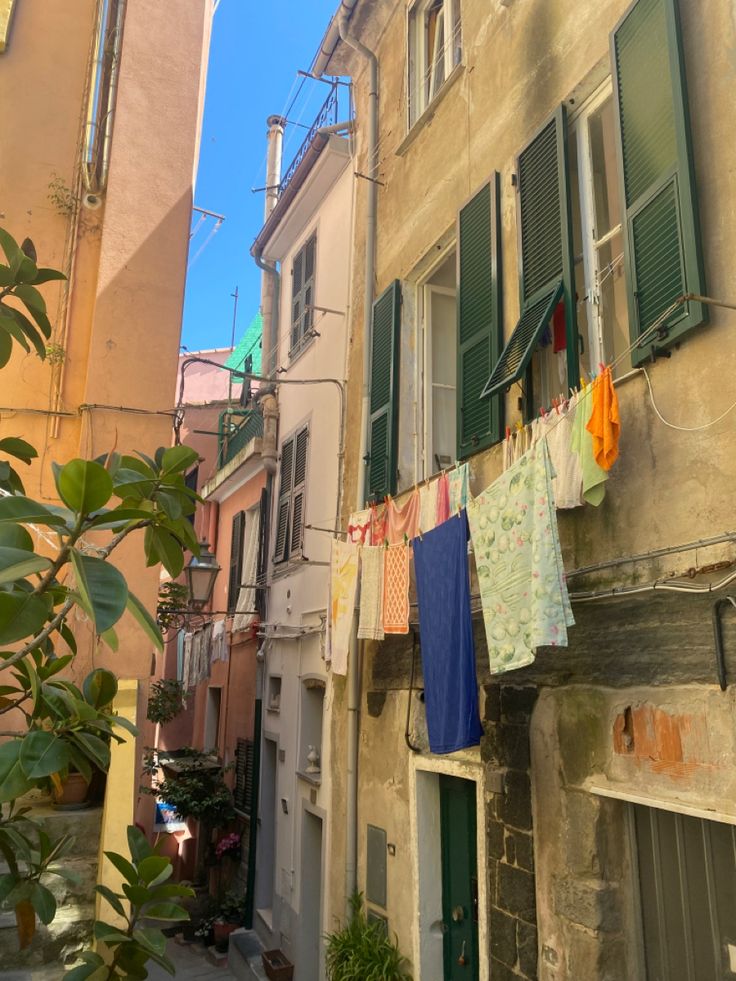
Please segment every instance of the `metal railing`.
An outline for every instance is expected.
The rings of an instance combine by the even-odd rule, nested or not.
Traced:
[[[325,126],[337,124],[338,120],[338,83],[332,85],[329,93],[312,124],[305,138],[284,174],[279,186],[279,196],[283,194],[310,147],[319,129]]]
[[[253,439],[263,437],[263,418],[259,410],[241,410],[236,413],[224,412],[221,418],[218,446],[218,470],[226,465]],[[233,420],[242,415],[241,421],[237,424]]]

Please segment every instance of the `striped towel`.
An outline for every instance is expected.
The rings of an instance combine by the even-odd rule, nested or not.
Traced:
[[[364,546],[361,551],[361,580],[359,625],[357,635],[359,639],[384,640],[383,617],[384,553],[384,546]]]

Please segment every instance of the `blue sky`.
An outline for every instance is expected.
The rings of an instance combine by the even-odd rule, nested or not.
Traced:
[[[191,241],[182,340],[189,350],[229,346],[232,328],[234,288],[239,289],[236,343],[259,308],[259,272],[248,251],[262,224],[264,193],[251,193],[251,188],[265,185],[266,116],[284,111],[300,86],[297,69],[308,70],[338,0],[271,0],[267,4],[248,0],[221,0],[213,24],[200,158],[194,204],[227,216],[217,232],[204,244],[212,228],[212,218],[197,227],[198,215],[193,216],[192,229],[197,231]],[[330,89],[323,83],[307,79],[288,117],[309,126]],[[306,134],[306,129],[287,125],[284,141],[284,167],[288,166]]]

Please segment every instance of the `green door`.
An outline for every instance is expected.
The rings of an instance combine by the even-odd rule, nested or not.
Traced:
[[[444,932],[444,981],[479,981],[478,931],[478,902],[476,808],[476,790],[474,782],[440,774],[439,779],[441,827],[442,871],[442,897]]]

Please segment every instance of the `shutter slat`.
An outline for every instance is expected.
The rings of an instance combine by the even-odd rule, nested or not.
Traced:
[[[301,551],[302,547],[303,533],[303,523],[304,491],[294,492],[292,512],[290,556]]]
[[[250,814],[254,787],[254,741],[238,738],[236,743],[235,766],[235,785],[233,795],[235,808],[242,813]]]
[[[396,279],[373,304],[370,376],[371,381],[369,430],[368,435],[368,465],[366,471],[366,500],[380,499],[395,492],[397,472],[399,359],[401,294],[400,283]]]
[[[502,428],[502,407],[499,399],[481,399],[482,390],[500,352],[501,332],[500,276],[498,199],[499,177],[495,172],[490,182],[486,184],[459,210],[457,222],[458,256],[458,316],[457,381],[458,401],[457,434],[458,457],[463,458],[500,440]]]
[[[529,300],[537,291],[563,276],[563,216],[560,205],[561,197],[558,137],[558,118],[553,118],[519,156],[519,186],[521,222],[522,291],[524,301]]]
[[[684,293],[705,293],[681,38],[677,0],[637,0],[611,35],[618,134],[617,148],[624,208],[624,248],[631,337],[633,342]],[[678,309],[651,341],[634,350],[631,357],[636,365],[650,355],[653,345],[671,344],[685,332],[703,323],[707,317],[705,305],[691,301]]]
[[[277,525],[274,555],[274,562],[284,561],[288,534],[288,522],[290,510],[290,495],[278,503]]]
[[[242,577],[243,551],[245,523],[245,511],[239,511],[233,517],[231,531],[231,541],[229,571],[227,608],[229,612],[233,612],[236,608]]]

